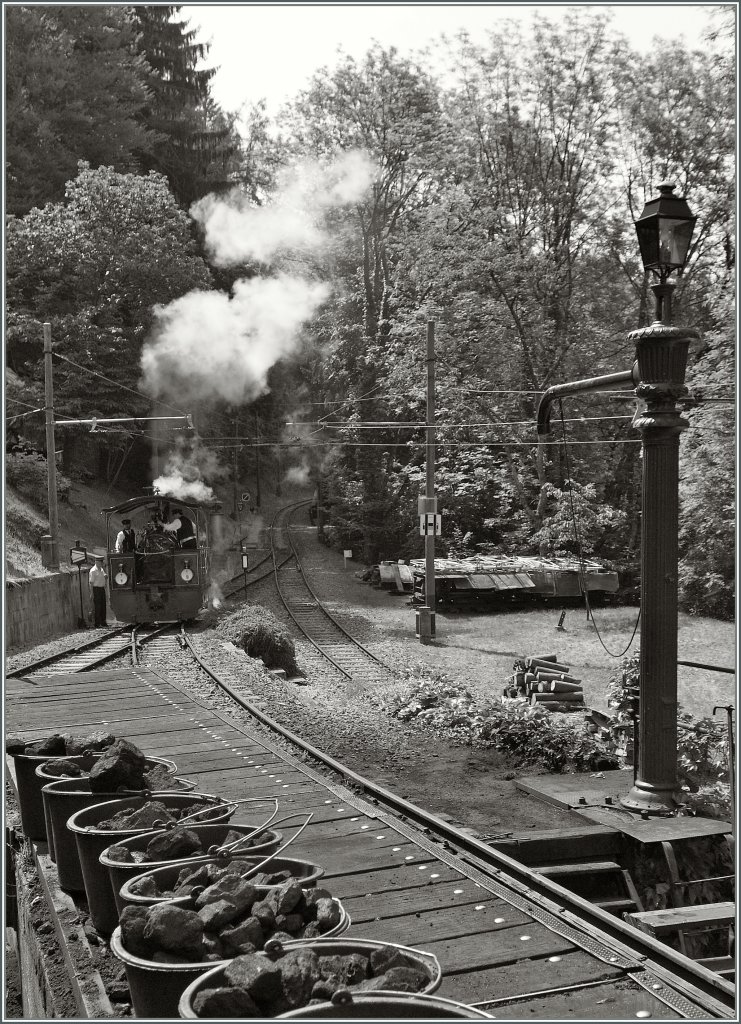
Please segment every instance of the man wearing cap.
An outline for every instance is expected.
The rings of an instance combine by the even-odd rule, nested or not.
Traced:
[[[193,524],[187,517],[183,515],[182,510],[177,508],[173,510],[173,517],[169,523],[164,524],[163,529],[167,532],[173,534],[177,537],[180,547],[186,549],[196,549],[196,544],[195,529]]]
[[[122,519],[122,530],[117,534],[115,545],[115,549],[117,553],[134,552],[136,547],[136,539],[135,532],[131,526],[131,519]]]
[[[104,554],[94,554],[95,563],[89,572],[88,581],[92,594],[93,601],[94,627],[107,627],[106,614],[106,588],[107,574],[104,567]]]

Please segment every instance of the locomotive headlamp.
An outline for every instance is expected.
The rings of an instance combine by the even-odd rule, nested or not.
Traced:
[[[192,581],[194,577],[194,573],[190,566],[190,562],[186,560],[182,569],[180,573],[181,578],[184,582],[188,583]]]
[[[691,212],[685,198],[673,195],[675,185],[661,182],[658,186],[659,196],[646,203],[641,215],[635,223],[642,260],[645,269],[654,272],[663,283],[669,275],[675,271],[681,273],[685,265],[696,218]]]
[[[115,576],[115,580],[116,584],[120,586],[124,586],[128,581],[128,576],[124,569],[124,564],[119,562],[118,570]]]

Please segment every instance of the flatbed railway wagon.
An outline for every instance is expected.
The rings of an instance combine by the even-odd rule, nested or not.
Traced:
[[[615,594],[619,588],[618,574],[596,562],[562,558],[545,558],[522,556],[479,556],[463,559],[435,559],[436,597],[440,603],[455,603],[462,600],[481,599],[510,601],[523,598],[546,600],[550,598],[579,600],[586,590],[592,597],[596,594]],[[425,601],[425,561],[417,559],[409,562],[413,581],[413,598],[417,603]]]
[[[101,511],[106,519],[107,552],[106,557],[110,591],[110,606],[119,621],[137,624],[174,621],[190,621],[207,604],[210,585],[210,566],[213,547],[221,536],[221,513],[219,504],[210,505],[158,495],[135,497]],[[182,546],[176,536],[162,528],[177,508],[192,522],[195,541]],[[123,519],[129,519],[135,532],[135,547],[134,551],[116,552],[116,540]]]

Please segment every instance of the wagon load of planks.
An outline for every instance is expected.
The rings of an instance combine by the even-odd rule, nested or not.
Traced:
[[[584,709],[584,694],[581,680],[571,674],[570,667],[561,663],[556,654],[518,659],[513,666],[513,673],[502,691],[504,697],[529,699],[530,704],[550,711],[569,712]]]

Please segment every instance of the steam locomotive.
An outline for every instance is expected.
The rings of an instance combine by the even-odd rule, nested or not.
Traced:
[[[219,545],[222,534],[222,517],[219,505],[176,500],[166,496],[154,495],[130,498],[126,502],[101,510],[106,520],[107,553],[106,557],[110,590],[110,606],[118,620],[128,624],[192,620],[207,604],[210,585],[211,556],[215,545]],[[192,538],[182,545],[176,534],[162,529],[177,509],[182,513],[184,523],[188,521],[193,525]],[[130,520],[134,532],[133,549],[116,552],[116,541],[123,519]]]

